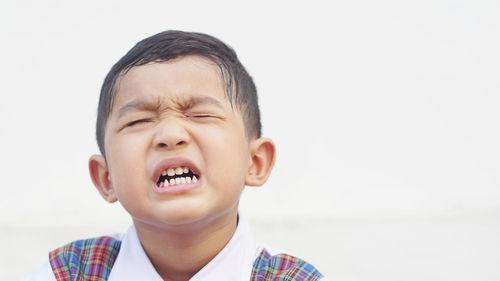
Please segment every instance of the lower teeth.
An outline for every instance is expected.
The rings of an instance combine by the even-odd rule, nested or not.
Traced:
[[[191,177],[183,177],[173,178],[169,180],[167,179],[165,179],[165,181],[160,183],[159,186],[160,187],[167,187],[173,185],[191,183],[196,183],[198,180],[196,176]]]

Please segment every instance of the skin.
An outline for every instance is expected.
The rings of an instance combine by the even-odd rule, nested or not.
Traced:
[[[188,280],[222,250],[235,232],[239,199],[244,185],[261,186],[268,178],[275,160],[275,147],[272,141],[266,138],[255,138],[246,136],[244,121],[238,109],[227,99],[217,66],[209,60],[198,56],[188,56],[169,61],[134,67],[120,80],[114,105],[106,126],[105,150],[107,156],[94,155],[90,158],[89,165],[92,180],[104,199],[110,202],[119,201],[131,216],[144,249],[158,273],[165,280]],[[161,194],[153,190],[157,180],[154,175],[160,164],[181,159],[190,162],[200,175],[200,182],[195,187],[170,194]]]

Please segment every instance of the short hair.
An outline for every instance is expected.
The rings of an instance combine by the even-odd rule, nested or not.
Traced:
[[[194,55],[202,56],[216,63],[219,68],[221,77],[225,87],[226,94],[232,106],[236,105],[242,114],[246,132],[248,138],[261,136],[261,129],[260,112],[258,104],[257,91],[253,80],[239,60],[234,50],[220,40],[207,34],[169,30],[157,34],[140,41],[130,50],[111,68],[104,81],[101,89],[98,108],[96,127],[96,138],[101,153],[105,156],[105,149],[104,144],[106,123],[112,110],[117,92],[116,85],[119,78],[127,73],[131,68],[151,63],[159,63],[185,56]]]

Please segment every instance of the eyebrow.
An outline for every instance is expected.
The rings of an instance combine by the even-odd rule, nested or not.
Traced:
[[[143,98],[139,98],[129,102],[120,108],[118,111],[117,119],[119,119],[129,112],[134,111],[158,111],[161,107],[161,102],[159,97],[156,102]],[[185,99],[182,99],[178,101],[173,100],[177,106],[183,110],[187,110],[192,108],[196,106],[205,104],[214,105],[220,108],[223,107],[220,101],[216,99],[209,96],[204,96],[198,95],[196,96],[191,96]]]
[[[184,110],[193,108],[194,107],[198,105],[208,104],[210,105],[214,105],[221,108],[223,107],[220,101],[216,99],[209,96],[200,96],[196,95],[198,96],[192,96],[183,102],[179,102],[179,104]]]
[[[156,104],[153,102],[144,98],[139,98],[131,101],[126,104],[119,109],[118,112],[117,119],[119,119],[129,112],[134,111],[155,111],[159,108],[159,103]]]

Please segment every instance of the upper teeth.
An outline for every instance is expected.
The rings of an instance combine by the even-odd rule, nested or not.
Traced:
[[[162,172],[162,176],[164,176],[169,175],[167,176],[181,175],[184,173],[189,173],[189,168],[185,167],[178,167],[176,168],[169,168],[166,170]]]

